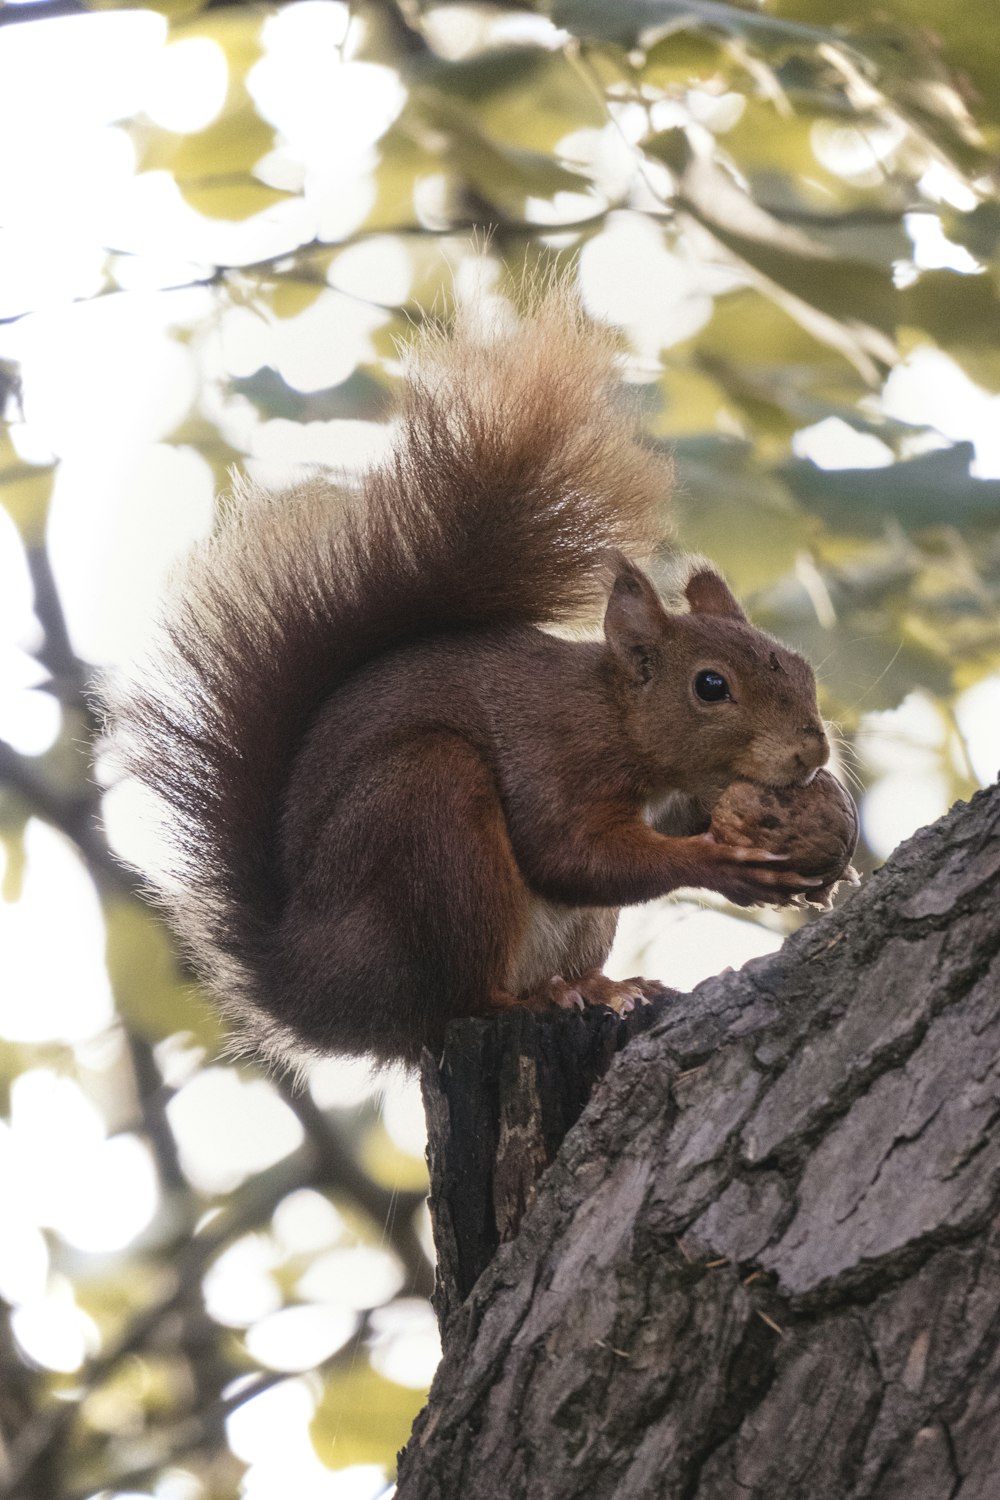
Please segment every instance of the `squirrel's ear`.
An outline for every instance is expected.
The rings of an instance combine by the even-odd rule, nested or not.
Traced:
[[[604,619],[604,631],[609,646],[634,681],[640,684],[650,681],[663,660],[667,615],[656,591],[645,572],[623,557],[617,560],[616,572]]]
[[[691,612],[735,619],[748,624],[747,617],[723,578],[714,568],[702,566],[692,573],[685,586],[684,593]]]

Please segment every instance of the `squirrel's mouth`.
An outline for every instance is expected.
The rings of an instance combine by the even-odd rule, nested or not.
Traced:
[[[810,785],[815,779],[818,773],[819,767],[814,766],[806,770],[788,774],[780,779],[772,775],[766,778],[747,774],[746,779],[756,782],[760,785],[776,791],[786,790],[793,787],[804,787]]]

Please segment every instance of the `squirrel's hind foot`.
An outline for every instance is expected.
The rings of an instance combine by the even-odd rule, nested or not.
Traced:
[[[558,974],[549,983],[550,1001],[561,1009],[582,1010],[588,1006],[605,1005],[620,1016],[628,1015],[638,1006],[648,1005],[655,999],[671,992],[659,982],[636,977],[619,981],[613,980],[595,968],[575,979],[568,981]]]

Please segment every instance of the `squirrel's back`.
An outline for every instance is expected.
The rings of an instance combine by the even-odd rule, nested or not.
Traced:
[[[477,333],[472,319],[460,320],[454,333],[424,332],[414,344],[403,383],[397,434],[388,456],[349,490],[322,476],[275,494],[242,482],[223,506],[215,533],[196,547],[176,580],[155,654],[132,681],[107,689],[113,731],[128,769],[165,803],[173,869],[158,895],[206,978],[219,990],[237,1020],[255,1010],[274,1010],[268,986],[275,927],[285,901],[276,849],[283,802],[296,756],[319,709],[359,666],[408,641],[490,625],[550,624],[570,619],[596,599],[609,550],[646,553],[659,541],[670,467],[640,440],[634,410],[619,398],[615,340],[586,321],[572,295],[557,290],[542,298],[529,317],[509,329]]]

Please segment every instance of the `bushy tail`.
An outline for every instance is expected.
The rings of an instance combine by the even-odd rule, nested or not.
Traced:
[[[617,399],[615,341],[586,322],[572,297],[557,290],[511,331],[482,338],[466,322],[451,335],[423,334],[416,344],[404,385],[398,435],[388,459],[370,471],[353,494],[317,478],[281,494],[241,485],[223,507],[215,534],[196,548],[177,582],[154,661],[146,663],[139,680],[108,693],[112,727],[127,767],[166,803],[174,869],[158,894],[206,976],[239,1010],[262,1006],[274,924],[283,902],[276,855],[278,820],[292,764],[317,708],[355,668],[396,644],[439,631],[508,623],[554,623],[570,619],[595,600],[609,549],[645,554],[659,541],[668,466],[639,441],[634,412]]]

